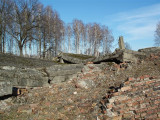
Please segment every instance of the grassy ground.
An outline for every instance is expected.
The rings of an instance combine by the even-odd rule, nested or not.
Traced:
[[[12,55],[8,54],[4,54],[0,53],[0,66],[8,66],[23,67],[29,67],[33,68],[38,67],[45,67],[57,64],[57,63],[54,62],[50,60],[45,60],[33,58],[28,58],[17,56]]]

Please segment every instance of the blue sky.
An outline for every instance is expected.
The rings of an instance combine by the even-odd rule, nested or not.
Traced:
[[[40,0],[40,2],[46,6],[48,5],[52,7],[53,9],[57,10],[60,15],[61,19],[66,23],[68,23],[72,22],[72,20],[76,18],[81,20],[85,23],[89,23],[94,22],[99,23],[99,24],[108,26],[112,33],[115,39],[114,45],[114,49],[119,46],[118,45],[117,43],[118,37],[122,35],[124,37],[124,41],[129,43],[133,50],[137,50],[142,48],[151,47],[154,45],[154,32],[156,29],[156,25],[160,19],[160,0]]]

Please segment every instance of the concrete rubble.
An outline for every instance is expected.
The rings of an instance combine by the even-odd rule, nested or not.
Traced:
[[[151,54],[160,53],[160,47],[152,47],[154,48],[149,48],[141,49],[137,51],[130,50],[124,49],[116,49],[113,53],[104,55],[104,56],[95,57],[87,56],[90,58],[87,58],[86,54],[85,57],[86,59],[81,59],[81,57],[83,58],[83,55],[79,55],[79,57],[78,58],[72,57],[75,55],[73,54],[71,55],[67,53],[62,53],[59,55],[59,59],[63,59],[64,62],[69,63],[74,63],[79,64],[81,63],[86,64],[88,62],[98,63],[105,62],[118,62],[116,63],[125,62],[136,62],[140,59],[144,59],[145,58]],[[75,56],[77,55],[76,53]]]
[[[160,119],[160,98],[159,94],[160,86],[160,54],[159,48],[148,48],[143,50],[135,51],[123,49],[118,49],[112,54],[97,58],[91,57],[75,58],[80,60],[79,64],[66,64],[54,65],[49,67],[29,68],[22,68],[10,66],[0,66],[0,119],[22,119],[26,120],[31,119],[58,119],[73,120],[71,119],[80,120],[109,120],[142,119]],[[12,88],[16,88],[17,94],[15,97],[8,98],[3,96],[9,95],[13,93]],[[66,56],[65,60],[62,54],[62,58],[64,62],[73,63]],[[73,54],[69,57],[73,58]],[[95,63],[101,63],[99,64],[93,64]]]

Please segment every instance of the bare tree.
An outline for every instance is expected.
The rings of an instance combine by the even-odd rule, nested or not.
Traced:
[[[92,47],[92,24],[90,23],[91,24],[87,24],[86,27],[86,41],[88,44],[87,43],[85,53],[88,55],[92,55],[92,49],[91,51]]]
[[[54,45],[54,56],[57,56],[58,52],[58,50],[61,50],[61,44],[62,40],[65,40],[63,39],[65,30],[64,28],[64,24],[62,20],[61,20],[57,11],[54,11],[53,26],[53,31]]]
[[[155,33],[155,39],[154,42],[155,40],[155,45],[158,46],[160,46],[160,21],[157,25],[157,27]]]
[[[44,58],[50,58],[53,56],[57,56],[58,51],[66,51],[66,48],[68,48],[68,52],[74,51],[79,54],[81,53],[89,55],[99,56],[100,51],[104,54],[110,52],[110,48],[112,47],[113,37],[111,32],[107,26],[102,26],[96,23],[84,24],[83,21],[77,19],[73,19],[72,24],[66,24],[61,20],[59,15],[57,11],[48,6],[44,8],[42,4],[38,3],[38,0],[0,0],[0,52],[4,52],[6,47],[6,52],[8,49],[8,52],[23,55],[23,50],[26,55],[30,52],[30,55],[37,54],[41,59],[42,53]]]
[[[72,52],[71,51],[71,41],[72,33],[72,29],[71,24],[68,24],[66,27],[66,33],[68,44],[68,53]]]
[[[129,43],[127,42],[125,42],[125,49],[130,50],[132,49]]]
[[[81,20],[75,19],[74,19],[72,23],[73,25],[73,31],[75,39],[75,45],[76,53],[80,54],[80,39],[82,31],[82,26],[83,22]]]
[[[38,17],[37,12],[37,4],[38,4],[37,0],[15,0],[13,8],[14,8],[13,12],[10,13],[10,18],[12,22],[13,23],[8,24],[8,26],[7,33],[9,34],[17,41],[20,52],[20,56],[23,56],[23,50],[24,44],[25,44],[29,41],[33,40],[34,39],[33,35],[33,31],[37,26],[36,22]]]
[[[9,17],[8,19],[8,14],[9,14],[12,8],[12,4],[13,5],[11,1],[9,0],[0,0],[0,52],[4,52],[3,53],[5,52],[5,48],[6,36],[6,30],[7,24]]]
[[[112,44],[114,40],[114,39],[111,32],[108,28],[108,27],[104,25],[103,27],[102,25],[103,37],[102,45],[103,47],[103,55],[104,55],[111,52],[110,48],[111,49],[112,48]]]
[[[92,49],[94,52],[93,51],[94,55],[95,56],[99,56],[99,50],[100,44],[102,40],[103,37],[102,30],[99,24],[95,23],[94,23],[92,27],[92,33],[93,31],[92,40],[93,40],[92,45]]]

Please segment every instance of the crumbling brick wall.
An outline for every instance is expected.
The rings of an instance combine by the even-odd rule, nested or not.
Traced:
[[[130,119],[153,119],[157,120],[160,119],[160,79],[152,77],[146,75],[138,78],[128,78],[128,79],[124,84],[117,88],[113,87],[103,99],[101,102],[102,106],[101,105],[102,111],[108,118],[119,120],[124,119],[132,120]]]

